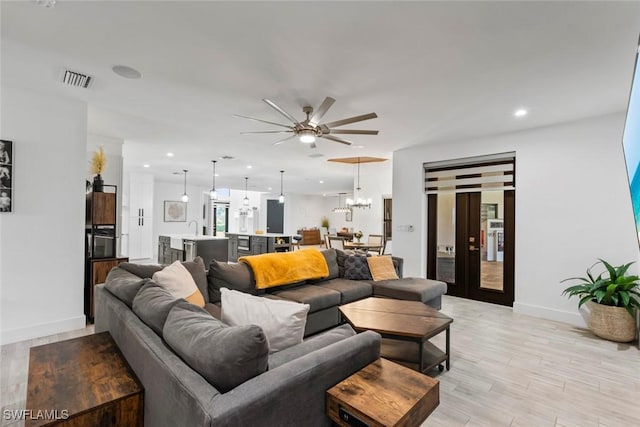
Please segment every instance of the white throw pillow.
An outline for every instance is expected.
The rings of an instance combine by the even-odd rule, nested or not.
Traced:
[[[153,274],[152,280],[171,294],[177,298],[184,298],[189,302],[203,308],[205,304],[203,295],[199,290],[192,276],[180,261],[176,261],[162,270]]]
[[[309,304],[303,304],[289,301],[269,299],[255,296],[242,292],[221,288],[221,317],[223,322],[233,326],[256,325],[262,328],[268,341],[270,354],[301,343],[303,339],[307,314],[310,308]]]

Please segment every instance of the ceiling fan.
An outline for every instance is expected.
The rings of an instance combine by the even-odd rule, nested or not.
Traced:
[[[241,132],[242,134],[257,133],[293,133],[293,135],[275,142],[273,145],[278,145],[296,137],[298,137],[301,142],[309,144],[311,148],[317,148],[315,143],[317,138],[324,138],[329,140],[347,145],[352,145],[351,141],[335,136],[337,134],[348,134],[377,135],[378,131],[370,130],[336,129],[334,128],[361,121],[377,118],[377,113],[371,113],[326,123],[319,122],[336,100],[330,97],[326,97],[316,111],[310,106],[303,107],[303,111],[306,115],[306,119],[302,121],[298,121],[290,114],[273,102],[268,99],[262,100],[291,122],[291,125],[278,123],[251,117],[240,115],[233,115],[236,117],[244,118],[260,122],[287,128],[287,130],[273,131]]]

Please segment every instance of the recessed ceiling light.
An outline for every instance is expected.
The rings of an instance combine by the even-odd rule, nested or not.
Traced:
[[[268,190],[271,191],[272,189],[272,187],[268,187]]]
[[[353,145],[350,147],[358,149],[364,148],[364,145]]]
[[[215,173],[215,177],[219,177],[219,173]]]
[[[528,114],[528,111],[525,109],[519,109],[514,112],[514,116],[518,117],[522,117]]]
[[[252,169],[252,165],[247,165],[246,168],[248,169]]]
[[[324,181],[322,180],[319,181],[320,184],[324,184]]]
[[[151,166],[148,164],[144,164],[143,166],[144,168],[148,168]]]
[[[138,79],[142,78],[142,74],[137,70],[131,67],[126,66],[122,65],[116,65],[112,67],[112,71],[118,75],[125,78],[130,79]]]
[[[173,157],[174,155],[174,153],[170,152],[169,151],[166,155],[168,156],[166,157]]]

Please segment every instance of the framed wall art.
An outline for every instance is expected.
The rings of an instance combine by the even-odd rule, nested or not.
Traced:
[[[186,222],[187,204],[186,202],[178,201],[164,201],[164,222]]]
[[[15,186],[13,171],[14,161],[13,142],[6,140],[0,140],[0,212],[12,212],[13,206],[13,190]]]

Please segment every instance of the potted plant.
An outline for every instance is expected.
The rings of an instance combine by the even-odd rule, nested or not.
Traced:
[[[104,187],[104,182],[100,174],[104,171],[107,161],[106,155],[102,146],[98,150],[94,152],[93,156],[90,163],[90,171],[95,175],[93,181],[93,192],[102,192]]]
[[[327,229],[328,231],[329,227],[329,219],[325,216],[324,215],[321,219],[321,227],[323,227]]]
[[[356,242],[360,243],[360,240],[363,236],[363,232],[359,230],[353,233],[353,236],[356,240]]]
[[[576,296],[580,298],[578,308],[586,303],[589,310],[589,316],[588,325],[590,330],[599,337],[618,342],[625,342],[634,341],[636,334],[635,310],[640,308],[639,276],[626,274],[633,262],[618,266],[613,266],[604,260],[600,260],[586,270],[586,277],[575,277],[566,279],[562,281],[577,280],[578,284],[566,288],[562,294],[571,297]],[[596,276],[592,273],[592,269],[600,263],[606,270]]]

